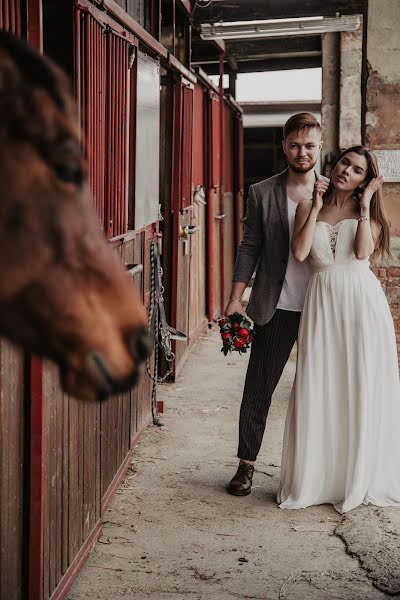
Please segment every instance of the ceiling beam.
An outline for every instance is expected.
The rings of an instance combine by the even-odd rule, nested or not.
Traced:
[[[299,69],[308,68],[318,68],[322,66],[322,56],[310,56],[300,57],[295,56],[288,58],[279,58],[245,61],[238,61],[238,73],[252,72],[256,72]],[[202,62],[201,67],[208,75],[219,75],[218,63],[214,63],[208,64]],[[232,71],[229,63],[225,63],[224,68],[224,72],[229,75]]]
[[[306,36],[306,37],[278,39],[231,41],[226,43],[226,57],[232,57],[239,61],[246,58],[250,58],[255,60],[270,56],[285,55],[296,53],[321,53],[321,36]],[[206,62],[213,60],[218,61],[218,55],[210,44],[203,41],[195,34],[192,41],[192,60],[197,63]]]
[[[223,21],[242,21],[287,18],[293,18],[317,16],[334,17],[337,12],[341,15],[362,14],[366,11],[367,0],[283,0],[214,0],[208,8],[196,7],[192,17],[195,24]]]

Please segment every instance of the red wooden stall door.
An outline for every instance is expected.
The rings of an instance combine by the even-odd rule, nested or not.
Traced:
[[[221,138],[220,131],[221,127],[220,114],[220,103],[218,95],[210,91],[208,104],[209,134],[208,144],[209,150],[209,175],[207,200],[208,206],[208,263],[209,267],[208,280],[208,311],[210,320],[214,320],[218,318],[222,311],[221,302],[221,283],[220,270],[221,266],[220,262],[221,252],[221,224],[224,217],[220,210],[221,184],[220,154]]]
[[[185,228],[190,225],[191,204],[192,158],[193,106],[193,87],[179,80],[175,80],[174,122],[174,150],[172,196],[173,218],[173,279],[172,312],[173,326],[189,338],[189,278],[190,256],[190,241],[189,236],[185,235]],[[175,344],[175,375],[179,371],[188,343],[178,340]]]
[[[205,191],[207,187],[205,157],[207,136],[206,135],[205,105],[206,99],[206,92],[200,84],[196,84],[194,92],[193,145],[193,155],[192,186],[194,193],[190,225],[199,228],[199,232],[190,237],[190,282],[189,305],[189,331],[190,341],[195,341],[205,324],[206,314],[206,237],[207,221],[205,195]]]
[[[222,204],[222,212],[225,216],[222,221],[223,235],[223,289],[221,295],[222,308],[224,308],[228,302],[231,286],[233,271],[235,252],[235,213],[234,190],[234,180],[233,176],[234,164],[234,158],[236,150],[234,146],[233,112],[230,106],[224,103],[224,147],[223,160],[224,164],[223,183],[224,181]]]

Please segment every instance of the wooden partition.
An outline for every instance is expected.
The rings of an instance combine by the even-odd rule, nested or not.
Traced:
[[[221,210],[221,183],[222,179],[220,154],[221,150],[221,137],[220,98],[216,92],[209,90],[207,107],[208,127],[208,171],[207,196],[208,253],[208,316],[211,321],[217,319],[220,315],[222,310],[221,295],[221,242],[222,238],[221,233],[223,214]]]
[[[225,216],[222,222],[224,246],[223,249],[223,287],[221,295],[222,307],[226,306],[229,296],[231,287],[235,254],[235,213],[234,190],[234,169],[235,165],[234,160],[237,149],[234,145],[234,116],[231,106],[225,102],[224,105],[224,146],[223,161],[224,165],[223,182],[223,201],[222,211]]]
[[[45,406],[43,436],[43,505],[42,590],[40,595],[34,595],[35,600],[44,600],[63,597],[74,576],[74,572],[85,559],[100,531],[100,519],[108,505],[126,469],[130,456],[129,452],[143,428],[149,423],[151,416],[151,382],[143,365],[138,386],[129,392],[115,396],[101,402],[83,402],[67,396],[61,392],[57,367],[46,362],[43,373]],[[148,263],[149,232],[143,231],[127,242],[118,244],[115,249],[127,262]],[[144,278],[140,273],[136,285],[148,285],[148,272]]]
[[[206,315],[206,298],[207,282],[206,263],[207,217],[206,213],[207,165],[206,155],[207,149],[206,90],[201,84],[196,83],[194,93],[193,145],[192,193],[193,195],[190,225],[199,228],[198,232],[190,237],[190,271],[189,294],[189,341],[195,341],[200,333],[204,330]]]
[[[29,423],[29,361],[24,358],[21,351],[5,340],[0,340],[0,599],[22,600],[27,594],[27,568],[28,502],[29,484],[28,477],[29,449],[30,440],[28,431]],[[25,37],[27,32],[26,13],[26,3],[21,0],[0,0],[0,28]]]
[[[24,374],[24,361],[21,352],[7,342],[1,340],[0,345],[0,598],[18,600],[22,599],[26,590],[26,563],[25,559],[27,532],[26,527],[25,499],[27,492],[27,455],[29,439],[26,434],[26,428],[27,404],[25,395]]]

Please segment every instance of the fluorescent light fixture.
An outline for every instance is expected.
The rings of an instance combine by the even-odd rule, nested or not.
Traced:
[[[357,30],[361,24],[361,18],[357,15],[352,16],[340,16],[333,18],[317,17],[286,19],[276,19],[257,21],[221,22],[213,24],[202,24],[200,33],[202,40],[220,40],[261,39],[279,37],[320,34],[330,32],[353,31]]]

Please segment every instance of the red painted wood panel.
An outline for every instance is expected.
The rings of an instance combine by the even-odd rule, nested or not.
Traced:
[[[183,85],[183,91],[182,108],[183,112],[182,117],[182,145],[181,152],[182,172],[181,197],[181,208],[186,208],[191,205],[192,201],[192,149],[193,127],[193,88]]]
[[[224,170],[223,182],[224,184],[224,193],[233,192],[234,183],[233,179],[234,157],[236,151],[236,147],[234,147],[233,116],[232,110],[226,103],[224,106],[224,150],[223,154]]]
[[[0,340],[0,520],[0,598],[20,600],[24,597],[24,577],[25,565],[22,561],[25,542],[24,537],[24,523],[23,519],[25,487],[24,483],[25,459],[25,423],[26,415],[24,409],[24,367],[22,353],[4,340]]]
[[[193,185],[205,185],[205,138],[206,134],[205,125],[205,93],[203,87],[196,83],[194,91],[194,110],[193,133],[193,164],[192,175]]]

